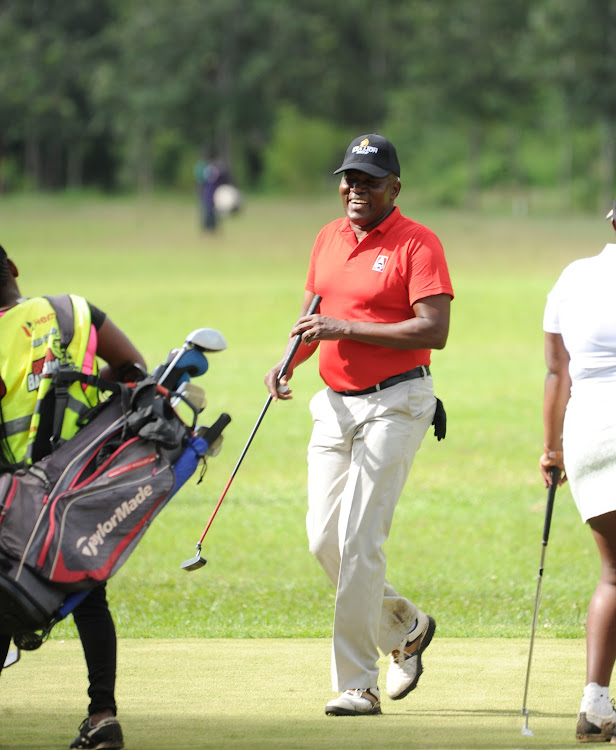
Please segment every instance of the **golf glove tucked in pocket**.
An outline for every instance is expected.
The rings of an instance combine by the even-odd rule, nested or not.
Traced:
[[[440,399],[436,398],[436,409],[432,425],[434,425],[434,435],[439,441],[445,438],[446,432],[447,418],[443,403]]]

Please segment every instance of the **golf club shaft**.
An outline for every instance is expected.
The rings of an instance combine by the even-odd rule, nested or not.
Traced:
[[[219,509],[236,474],[267,411],[272,401],[272,395],[270,394],[267,399],[256,423],[249,437],[230,477],[212,514],[203,532],[198,544],[201,545]],[[284,360],[276,380],[277,385],[286,372],[301,343],[302,335],[298,334],[294,340],[292,346]],[[306,313],[308,315],[313,314],[316,310],[321,300],[321,296],[315,294]]]
[[[546,550],[548,542],[553,508],[557,485],[560,474],[560,470],[554,466],[550,470],[552,483],[549,485],[542,541],[542,546],[535,601],[528,660],[527,667],[523,703],[522,710],[522,714],[528,715],[526,704],[528,692],[530,671],[538,613]]]
[[[285,375],[290,364],[297,351],[302,340],[302,335],[298,334],[295,338],[292,346],[284,360],[276,380],[276,384],[278,384],[281,378]],[[320,295],[315,295],[312,300],[310,305],[305,315],[310,315],[315,312],[322,298]]]

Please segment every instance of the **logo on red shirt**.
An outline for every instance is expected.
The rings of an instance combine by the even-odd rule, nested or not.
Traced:
[[[389,259],[389,256],[383,255],[379,255],[376,260],[372,268],[372,271],[383,272],[387,263]]]

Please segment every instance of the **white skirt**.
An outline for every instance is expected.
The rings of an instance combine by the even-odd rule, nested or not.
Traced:
[[[591,518],[616,510],[616,382],[586,382],[581,385],[576,384],[566,410],[563,434],[563,446],[565,467],[574,500],[584,522]]]

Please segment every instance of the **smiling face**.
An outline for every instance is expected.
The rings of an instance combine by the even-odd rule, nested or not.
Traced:
[[[339,187],[344,209],[355,231],[364,234],[369,232],[386,218],[392,211],[401,186],[399,179],[396,175],[392,174],[382,178],[378,178],[357,170],[349,170],[343,174]]]

